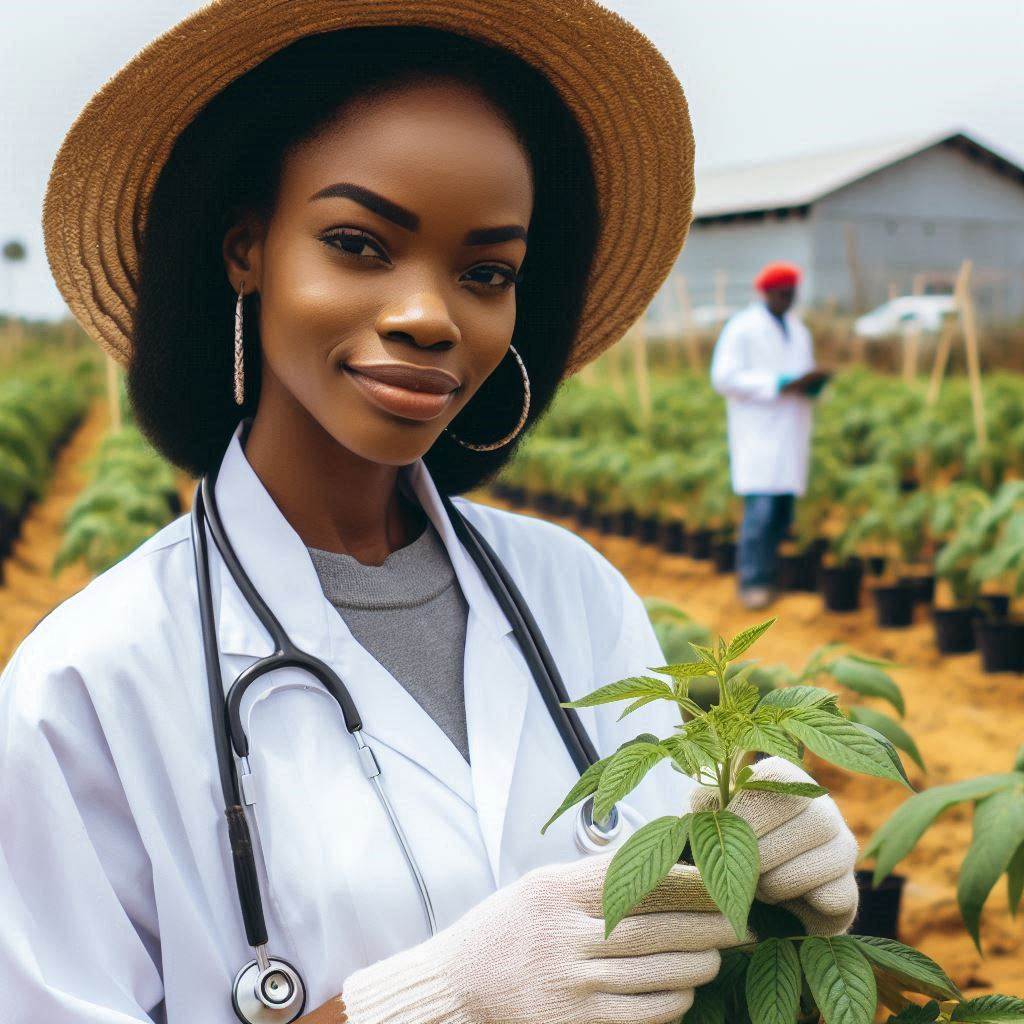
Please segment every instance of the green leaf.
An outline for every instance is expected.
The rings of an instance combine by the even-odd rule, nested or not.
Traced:
[[[799,765],[802,761],[801,752],[798,744],[793,741],[780,726],[772,724],[759,724],[755,722],[738,735],[736,742],[744,751],[753,751],[781,757]]]
[[[548,827],[569,808],[587,798],[597,790],[600,778],[612,756],[608,756],[589,766],[569,792],[559,807],[540,830],[542,836]]]
[[[874,859],[876,863],[873,885],[877,886],[914,847],[924,832],[939,815],[957,803],[979,799],[1019,783],[1020,777],[1016,772],[984,776],[930,789],[913,796],[898,808],[884,825],[871,837],[863,854],[864,859]]]
[[[627,913],[659,885],[677,862],[687,840],[691,815],[687,814],[682,817],[666,816],[655,819],[638,829],[617,851],[610,862],[604,882],[603,901],[606,938]]]
[[[919,951],[895,940],[881,937],[856,935],[850,937],[865,956],[885,975],[894,981],[901,990],[907,990],[942,1000],[962,998],[960,990],[937,963]]]
[[[591,707],[621,700],[650,696],[673,699],[673,693],[667,682],[650,677],[629,677],[604,686],[576,701],[561,703],[562,708],[580,708]]]
[[[801,985],[801,964],[794,943],[787,939],[770,938],[759,943],[753,954],[747,973],[745,987],[748,1009],[753,1024],[794,1024],[798,1014]]]
[[[674,679],[687,680],[694,677],[706,675],[708,671],[708,665],[703,661],[696,661],[652,667],[648,666],[649,670],[668,675]]]
[[[722,987],[716,980],[708,984],[695,989],[694,996],[694,1002],[682,1019],[683,1024],[726,1024],[725,996]]]
[[[1005,789],[979,800],[975,807],[973,822],[973,837],[961,867],[957,889],[957,898],[966,927],[980,952],[980,919],[983,906],[996,882],[1008,868],[1018,847],[1024,842],[1024,785]]]
[[[608,763],[600,777],[596,792],[593,815],[599,821],[607,818],[615,804],[638,786],[648,771],[668,755],[661,745],[645,742],[625,745],[608,759]]]
[[[658,695],[650,695],[638,698],[625,708],[618,717],[617,721],[620,721],[628,715],[660,698],[664,695]]]
[[[723,992],[728,1024],[751,1024],[745,997],[745,980],[751,958],[745,951],[724,948],[721,952],[721,965],[718,975],[713,983]]]
[[[1007,870],[1008,902],[1010,912],[1012,916],[1016,916],[1024,890],[1024,842],[1015,853]]]
[[[826,1024],[872,1024],[877,1004],[877,989],[874,975],[866,958],[850,936],[827,937],[809,937],[801,942],[800,959],[809,985]]]
[[[888,738],[870,726],[860,722],[854,722],[855,727],[879,744],[884,750],[892,765],[908,788],[914,789],[907,775],[898,751]]]
[[[863,696],[877,697],[887,701],[895,708],[902,718],[905,714],[905,703],[900,689],[888,674],[876,666],[850,657],[842,657],[826,666],[825,670],[834,677],[839,684]]]
[[[931,1000],[923,1005],[909,1004],[898,1013],[889,1017],[886,1024],[933,1024],[939,1018],[940,1008],[936,1000]]]
[[[970,1024],[1021,1024],[1024,1020],[1024,999],[1003,995],[987,995],[962,1002],[954,1009],[951,1019],[955,1021],[966,1022]]]
[[[849,770],[906,784],[905,780],[894,766],[891,757],[884,746],[864,732],[861,726],[816,707],[800,708],[781,723],[784,729],[817,755],[832,763]]]
[[[913,738],[904,730],[902,726],[886,715],[871,708],[856,706],[849,709],[848,713],[851,720],[858,723],[867,725],[885,737],[896,747],[906,753],[924,770],[925,766],[924,762]]]
[[[738,938],[742,941],[746,935],[747,918],[754,897],[760,866],[756,835],[748,823],[737,815],[727,810],[699,812],[692,816],[690,839],[695,863],[699,870],[709,894],[721,911],[731,922]]]
[[[698,657],[712,672],[716,672],[718,668],[718,661],[714,649],[708,646],[699,645],[695,643],[691,643],[691,647]]]
[[[747,651],[778,619],[774,617],[757,625],[748,628],[737,635],[729,644],[725,654],[726,660],[733,661]]]
[[[661,741],[661,746],[679,767],[688,775],[696,777],[702,765],[710,767],[715,764],[714,759],[710,758],[702,747],[688,738],[685,733],[681,733]]]
[[[766,780],[753,780],[737,786],[740,789],[770,792],[786,795],[813,798],[827,794],[828,790],[814,783],[792,782],[781,782]]]
[[[771,691],[763,697],[760,703],[760,707],[771,707],[786,710],[809,707],[819,707],[827,711],[838,714],[837,697],[835,693],[818,687],[799,685]]]

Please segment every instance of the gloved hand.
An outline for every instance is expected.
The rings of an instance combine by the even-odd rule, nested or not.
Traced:
[[[761,867],[756,897],[765,903],[778,904],[798,917],[811,935],[835,935],[846,931],[852,923],[858,907],[858,891],[853,869],[858,855],[857,842],[831,797],[806,798],[744,789],[730,803],[728,809],[748,821],[757,836]],[[814,782],[810,775],[781,757],[771,757],[752,765],[754,779],[787,782]],[[691,794],[692,811],[718,809],[718,792],[709,787],[700,787]]]
[[[737,944],[735,932],[707,894],[697,868],[679,865],[605,940],[602,901],[604,877],[613,853],[537,868],[486,898],[448,927],[422,943],[355,972],[342,983],[342,994],[351,1024],[573,1024],[668,1024],[679,1020],[693,1003],[694,988],[714,979],[720,967],[719,949]]]

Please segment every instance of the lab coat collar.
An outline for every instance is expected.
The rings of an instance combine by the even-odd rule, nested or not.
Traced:
[[[322,646],[328,633],[328,622],[337,614],[325,597],[306,545],[281,512],[244,454],[240,438],[245,421],[239,423],[232,436],[215,482],[215,495],[225,528],[241,564],[294,643],[301,648],[314,650]],[[495,639],[510,633],[512,625],[455,533],[436,486],[422,458],[400,469],[400,486],[417,498],[445,545],[466,601]],[[272,652],[271,640],[226,570],[222,574],[219,609],[219,647],[225,653],[264,656]]]
[[[470,765],[432,718],[400,684],[357,644],[346,624],[326,598],[306,546],[279,509],[246,458],[239,438],[243,424],[239,424],[226,451],[214,489],[224,526],[239,559],[261,595],[297,646],[334,664],[361,711],[366,739],[383,742],[427,770],[476,810],[495,885],[501,884],[501,846],[515,764],[533,676],[512,634],[512,625],[455,532],[423,459],[401,468],[399,486],[415,495],[443,541],[468,607],[464,669],[464,687]],[[218,636],[221,652],[257,657],[272,653],[271,641],[211,544],[209,556],[219,583]]]

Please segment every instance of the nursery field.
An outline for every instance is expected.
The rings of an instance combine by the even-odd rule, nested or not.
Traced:
[[[919,608],[914,625],[907,629],[878,629],[867,606],[853,613],[833,614],[823,610],[820,597],[810,593],[785,594],[770,611],[780,619],[757,644],[757,656],[767,663],[784,663],[796,671],[813,649],[827,642],[844,642],[867,654],[896,661],[901,667],[892,671],[906,698],[905,728],[915,739],[928,769],[925,773],[905,758],[911,780],[917,790],[991,772],[1006,772],[1024,738],[1024,679],[1015,674],[984,674],[978,653],[942,657],[934,645],[930,622]],[[899,938],[936,959],[967,992],[1024,992],[1024,920],[1012,920],[1007,910],[1005,879],[996,886],[983,915],[982,938],[985,956],[979,956],[961,921],[955,897],[959,866],[971,837],[970,810],[958,807],[942,818],[939,827],[929,831],[899,871],[907,876],[900,920]],[[670,600],[713,631],[730,637],[767,614],[747,611],[737,601],[733,577],[715,572],[712,564],[581,526],[571,519],[545,513],[544,517],[580,534],[619,568],[641,596]],[[818,761],[812,772],[833,793],[862,845],[908,795],[896,784],[837,771]],[[471,495],[475,500],[536,515],[482,490]]]

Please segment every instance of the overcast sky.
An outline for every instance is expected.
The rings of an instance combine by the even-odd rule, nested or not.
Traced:
[[[606,0],[606,4],[633,21],[667,56],[686,89],[696,132],[698,167],[758,161],[954,128],[966,128],[1011,158],[1024,162],[1024,59],[1024,0],[789,0],[783,5],[759,0]],[[42,199],[50,166],[66,130],[96,89],[142,46],[200,4],[186,0],[50,0],[46,3],[18,2],[4,14],[0,58],[0,243],[17,237],[29,248],[29,258],[14,274],[0,266],[0,308],[32,316],[61,316],[66,308],[48,273],[40,224]]]

